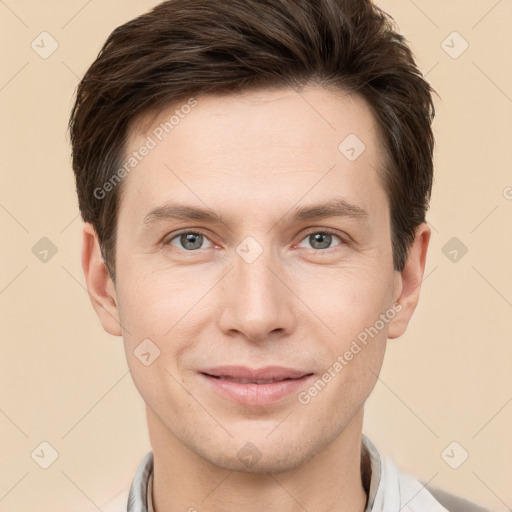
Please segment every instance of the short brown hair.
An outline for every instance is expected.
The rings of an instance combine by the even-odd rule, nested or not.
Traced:
[[[429,204],[433,178],[433,159],[434,139],[431,126],[435,113],[431,92],[436,93],[426,81],[414,62],[414,57],[403,36],[395,31],[393,19],[370,0],[168,0],[114,30],[79,84],[69,123],[72,148],[72,163],[76,178],[80,212],[84,221],[92,224],[97,232],[103,257],[110,274],[115,282],[116,223],[122,183],[100,199],[95,191],[115,175],[122,163],[127,139],[133,125],[142,114],[161,109],[182,99],[211,92],[226,93],[285,86],[300,87],[313,83],[351,93],[357,93],[366,99],[375,118],[385,148],[380,175],[390,203],[391,233],[394,269],[402,271],[417,227],[424,220]]]

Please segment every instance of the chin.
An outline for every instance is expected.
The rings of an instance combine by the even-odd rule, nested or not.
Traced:
[[[245,432],[242,440],[238,435],[228,443],[222,444],[212,450],[212,446],[196,446],[194,451],[207,461],[219,468],[244,473],[262,474],[271,473],[281,473],[294,470],[305,463],[317,453],[317,447],[310,443],[288,436],[277,436],[275,432],[266,437],[267,433],[251,436],[249,432]],[[275,435],[274,439],[270,438]]]

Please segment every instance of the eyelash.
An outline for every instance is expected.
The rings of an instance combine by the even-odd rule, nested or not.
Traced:
[[[347,245],[348,241],[341,236],[341,235],[334,231],[329,229],[314,229],[303,236],[299,242],[299,243],[311,235],[320,233],[332,235],[336,237],[340,240],[340,244],[338,246],[330,247],[326,249],[309,249],[312,251],[319,253],[328,252],[340,246]],[[172,237],[167,239],[167,241],[164,241],[164,245],[172,245],[171,242],[182,235],[186,234],[190,234],[201,235],[206,238],[212,243],[207,234],[198,228],[197,230],[186,230],[176,233]],[[186,251],[184,248],[184,252],[194,253],[195,252],[199,252],[199,249]]]

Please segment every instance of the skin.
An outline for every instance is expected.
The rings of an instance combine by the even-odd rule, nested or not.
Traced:
[[[382,148],[372,113],[362,98],[311,85],[300,92],[287,89],[199,97],[197,106],[125,178],[118,222],[115,286],[107,273],[92,225],[83,225],[83,268],[91,300],[106,332],[123,337],[127,361],[136,386],[146,404],[148,428],[154,455],[153,501],[156,512],[184,511],[194,507],[199,511],[363,511],[367,498],[361,481],[361,435],[365,400],[373,389],[382,365],[387,340],[403,335],[418,302],[430,235],[428,224],[419,225],[403,272],[393,271],[388,200],[377,173],[382,161]],[[306,405],[298,402],[296,392],[269,406],[244,406],[220,396],[197,374],[201,368],[236,363],[254,368],[275,364],[313,372],[319,377],[349,348],[352,341],[398,301],[403,309]],[[221,213],[224,223],[211,224],[201,220],[162,220],[145,228],[144,218],[152,209],[169,201],[177,201]],[[325,202],[337,196],[368,211],[367,219],[336,217],[292,222],[294,208]],[[139,149],[153,129],[175,112],[175,104],[132,131],[126,153]],[[337,147],[352,132],[364,142],[366,149],[355,161],[349,161]],[[147,337],[160,349],[160,356],[147,367],[134,355],[134,349]],[[256,239],[264,252],[249,264],[235,250],[248,235]],[[236,454],[247,442],[252,442],[262,455],[250,469]],[[174,234],[183,229],[201,230],[206,237],[188,245]],[[327,229],[335,233],[325,250],[311,235]]]

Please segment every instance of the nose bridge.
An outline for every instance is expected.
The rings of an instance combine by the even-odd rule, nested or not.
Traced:
[[[279,288],[275,270],[272,273],[271,269],[276,266],[276,259],[271,255],[269,249],[259,255],[254,261],[246,261],[243,257],[239,257],[235,265],[235,271],[237,279],[240,284],[240,291],[249,297],[254,297],[257,303],[266,298],[274,297],[280,292],[275,288]]]
[[[222,330],[236,330],[245,334],[247,338],[255,340],[268,338],[271,332],[277,330],[291,330],[292,313],[290,292],[278,276],[283,274],[281,267],[275,252],[269,247],[264,247],[252,237],[248,237],[237,247],[233,270],[230,274],[230,282],[227,288],[227,297],[225,301],[221,322]]]

